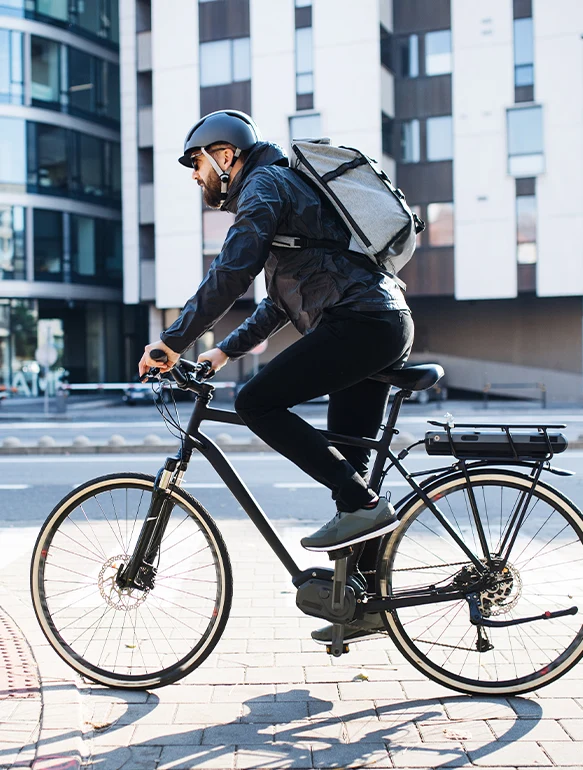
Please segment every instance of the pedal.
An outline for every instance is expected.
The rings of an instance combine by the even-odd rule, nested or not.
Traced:
[[[350,651],[349,646],[348,644],[343,644],[343,648],[341,653],[339,654],[344,654],[349,652]],[[328,655],[333,655],[332,651],[332,647],[329,645],[326,646],[326,651]],[[339,657],[339,655],[335,655],[335,657]]]
[[[334,623],[332,629],[332,639],[331,643],[327,648],[328,653],[335,657],[340,657],[343,653],[348,651],[348,645],[344,645],[344,624]]]

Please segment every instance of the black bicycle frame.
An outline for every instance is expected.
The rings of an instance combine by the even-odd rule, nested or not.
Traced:
[[[187,427],[183,446],[175,460],[187,463],[193,450],[199,451],[209,462],[293,578],[302,572],[288,551],[259,504],[220,448],[205,434],[199,430],[204,420],[244,426],[242,419],[233,411],[212,408],[208,406],[212,392],[212,385],[202,385],[203,393],[197,395],[195,405]],[[397,432],[395,426],[402,403],[411,393],[403,390],[396,393],[388,419],[380,440],[348,436],[325,431],[320,431],[330,442],[373,449],[377,452],[369,485],[378,493],[383,480],[385,463],[388,459],[410,485],[412,489],[424,502],[481,575],[487,570],[484,563],[471,552],[444,515],[407,470],[390,448],[393,437]]]

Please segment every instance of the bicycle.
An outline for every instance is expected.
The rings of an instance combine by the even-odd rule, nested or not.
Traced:
[[[218,527],[203,506],[180,486],[195,449],[207,459],[290,574],[300,611],[335,624],[328,652],[338,657],[350,649],[343,643],[344,625],[367,612],[381,612],[387,636],[408,661],[432,680],[465,694],[517,695],[553,682],[583,657],[583,629],[577,617],[583,579],[572,568],[583,563],[583,516],[571,501],[540,478],[543,470],[560,475],[573,475],[550,465],[553,455],[567,448],[561,425],[455,425],[450,421],[429,421],[432,427],[425,437],[395,455],[391,447],[401,406],[411,393],[433,387],[444,373],[438,365],[410,366],[376,375],[398,388],[380,438],[343,436],[321,431],[334,443],[369,447],[377,452],[369,484],[379,494],[387,472],[393,467],[408,483],[412,490],[395,504],[401,524],[379,543],[375,591],[369,591],[361,573],[347,570],[350,547],[329,552],[335,568],[299,569],[255,499],[222,451],[199,429],[203,420],[243,424],[235,412],[209,407],[213,392],[208,366],[181,360],[171,372],[178,386],[195,394],[194,408],[177,455],[168,457],[156,477],[124,472],[94,479],[74,490],[54,507],[38,535],[31,562],[31,589],[35,613],[50,644],[71,667],[90,680],[106,685],[131,689],[150,689],[175,682],[200,665],[215,647],[225,627],[230,610],[233,580],[227,551]],[[445,457],[443,466],[410,473],[402,463],[411,450],[422,443],[429,455]],[[165,419],[179,428],[166,408]]]

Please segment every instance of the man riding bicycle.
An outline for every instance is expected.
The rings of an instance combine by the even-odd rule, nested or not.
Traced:
[[[267,295],[251,316],[214,348],[198,356],[218,371],[231,359],[237,359],[291,322],[303,337],[275,357],[242,388],[235,402],[235,410],[254,433],[332,492],[338,513],[318,530],[300,542],[310,551],[328,551],[366,542],[359,564],[364,571],[374,570],[377,545],[374,539],[399,525],[391,504],[369,488],[366,479],[370,449],[343,446],[341,451],[289,408],[329,393],[328,430],[347,435],[376,437],[385,412],[390,385],[367,378],[390,366],[398,369],[407,359],[413,341],[413,321],[402,291],[392,277],[347,253],[350,236],[336,212],[308,181],[289,167],[286,155],[279,146],[261,140],[258,128],[249,116],[234,110],[222,110],[203,117],[188,131],[179,163],[190,168],[208,206],[236,214],[221,251],[194,295],[188,300],[177,320],[155,341],[147,346],[138,366],[142,376],[151,366],[167,372],[201,335],[211,328],[248,289],[261,270],[265,271]],[[370,637],[383,626],[379,615],[370,615],[370,619],[347,625],[345,642]],[[293,249],[272,245],[277,233],[306,238],[311,242],[307,248]],[[164,365],[149,356],[154,349],[164,350],[169,361]],[[330,641],[331,627],[313,633],[316,641]]]

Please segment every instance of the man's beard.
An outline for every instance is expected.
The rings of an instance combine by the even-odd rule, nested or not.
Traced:
[[[218,176],[215,172],[207,178],[207,182],[202,185],[203,199],[206,205],[211,208],[216,209],[220,208],[222,203],[221,192],[221,183]]]

